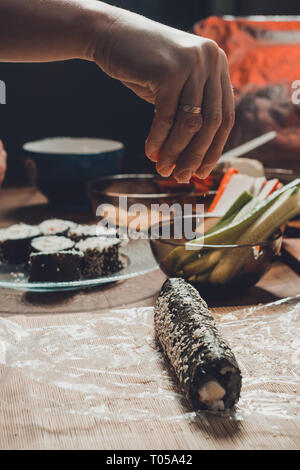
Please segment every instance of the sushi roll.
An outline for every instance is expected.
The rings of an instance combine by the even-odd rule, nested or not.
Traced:
[[[240,370],[235,357],[228,344],[218,330],[217,325],[206,303],[195,288],[181,278],[172,278],[165,282],[160,292],[156,303],[154,319],[156,336],[165,354],[168,358],[184,391],[186,396],[195,410],[212,410],[217,411],[231,408],[239,399],[242,379]]]
[[[0,260],[5,263],[12,264],[21,264],[27,262],[30,251],[30,245],[32,240],[36,237],[40,235],[40,231],[38,227],[20,223],[20,224],[13,225],[5,229],[0,229]]]
[[[61,236],[67,235],[68,231],[72,228],[76,228],[76,223],[70,221],[59,219],[50,219],[42,222],[39,226],[42,235],[46,236],[55,235],[63,235]]]
[[[73,248],[75,244],[73,241],[66,237],[60,236],[42,236],[34,239],[31,243],[31,251],[36,253],[41,252],[54,252],[65,251]]]
[[[81,241],[75,245],[75,248],[83,253],[83,264],[82,273],[85,278],[95,278],[100,276],[112,274],[122,269],[123,265],[119,256],[119,251],[120,241],[118,238],[92,237]]]
[[[69,250],[71,251],[48,252],[31,253],[28,264],[29,278],[29,282],[63,282],[80,280],[81,274],[81,270],[82,254],[76,250]]]
[[[98,236],[102,237],[117,238],[117,230],[113,228],[107,228],[101,225],[93,224],[95,225],[78,225],[70,229],[67,236],[76,242],[78,242],[85,239],[90,237],[94,237]]]

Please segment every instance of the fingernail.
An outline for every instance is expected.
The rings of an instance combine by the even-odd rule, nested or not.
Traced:
[[[175,167],[175,165],[171,165],[173,166],[166,166],[162,168],[158,169],[157,170],[161,176],[167,177],[171,175]]]
[[[158,152],[157,149],[157,145],[155,146],[154,147],[151,141],[147,139],[145,146],[146,154],[150,159],[155,158]]]
[[[175,177],[178,182],[186,183],[190,182],[190,180],[193,174],[193,170],[189,169],[187,170],[183,170],[183,171],[176,174]]]
[[[207,167],[200,168],[200,169],[197,173],[201,179],[204,179],[208,177],[212,170],[213,169],[209,166]]]
[[[159,153],[154,153],[152,154],[146,153],[147,156],[151,161],[156,162],[158,161],[159,157]]]

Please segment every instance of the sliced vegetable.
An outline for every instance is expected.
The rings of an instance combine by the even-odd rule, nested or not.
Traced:
[[[278,181],[277,177],[266,182],[259,194],[257,198],[261,201],[265,199],[277,189],[279,183],[279,179]]]
[[[197,239],[187,242],[184,246],[180,246],[171,251],[168,256],[166,261],[174,272],[180,272],[185,264],[189,263],[198,258],[201,249],[201,245],[228,244],[234,243],[267,209],[283,194],[290,189],[294,190],[300,186],[300,179],[298,178],[273,193],[265,200],[254,206],[241,220],[235,221],[215,231]],[[200,247],[195,250],[193,250],[193,245]]]
[[[210,275],[210,271],[207,271],[207,272],[200,274],[191,276],[188,280],[193,283],[203,283],[209,280]]]
[[[258,196],[262,189],[266,183],[266,178],[264,177],[256,177],[255,179],[254,177],[253,190],[252,192],[254,197]]]
[[[251,244],[267,240],[272,233],[289,219],[294,217],[300,213],[300,191],[295,191],[293,187],[281,194],[281,195],[248,229],[238,239],[237,244]],[[213,270],[210,276],[210,281],[215,284],[225,284],[236,275],[251,255],[252,247],[243,247],[243,248],[232,250],[225,255]]]
[[[236,223],[243,219],[248,214],[252,211],[259,202],[257,198],[254,198],[248,202],[235,216],[233,219],[233,223]]]
[[[223,251],[222,249],[213,249],[203,256],[188,264],[184,265],[183,272],[184,276],[188,277],[196,274],[200,274],[210,269],[216,265],[220,259],[222,255]]]
[[[216,195],[215,196],[209,209],[209,212],[213,212],[216,206],[224,192],[229,182],[234,174],[238,174],[239,173],[237,169],[232,167],[230,167],[226,172],[222,179],[220,184]]]
[[[248,191],[244,191],[233,203],[222,218],[217,222],[217,224],[208,231],[207,234],[215,232],[216,230],[221,228],[227,225],[232,222],[237,215],[241,212],[242,208],[248,204],[253,198],[252,193],[251,195]]]
[[[252,195],[255,178],[246,175],[234,174],[228,184],[222,196],[218,202],[212,214],[219,216],[223,216],[228,210],[236,200],[244,191],[249,191]]]

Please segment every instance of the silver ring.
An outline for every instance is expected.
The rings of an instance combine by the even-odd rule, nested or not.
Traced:
[[[202,110],[202,108],[198,106],[194,106],[186,104],[180,104],[179,109],[180,109],[185,112],[195,114],[201,114]]]

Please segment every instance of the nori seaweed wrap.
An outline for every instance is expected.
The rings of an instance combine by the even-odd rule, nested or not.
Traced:
[[[117,272],[124,267],[120,259],[119,254],[120,239],[116,238],[92,237],[81,241],[75,245],[75,248],[79,250],[83,253],[83,262],[82,273],[84,278],[95,278],[100,276],[112,274]]]
[[[37,253],[32,253],[30,256],[28,265],[29,275],[29,282],[63,282],[80,280],[81,274],[82,253],[75,250],[68,251]]]
[[[32,240],[36,237],[40,235],[40,231],[38,227],[20,223],[11,226],[5,229],[0,229],[0,260],[5,263],[12,264],[21,264],[27,262],[30,251],[30,245]]]
[[[218,330],[217,325],[206,303],[195,288],[181,278],[171,278],[165,282],[160,292],[156,303],[154,319],[156,336],[163,350],[173,367],[186,396],[191,403],[194,409],[209,410],[221,410],[231,408],[239,399],[242,379],[240,370],[234,355],[228,344],[222,337]]]

